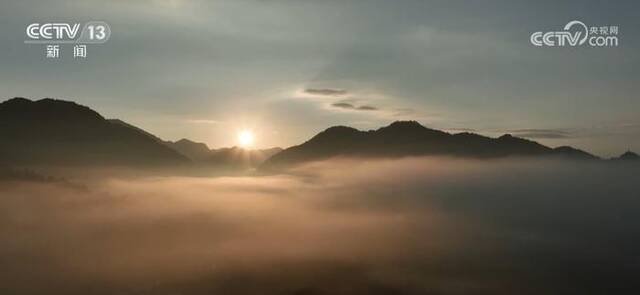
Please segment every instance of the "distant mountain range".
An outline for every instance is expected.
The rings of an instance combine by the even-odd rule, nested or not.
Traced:
[[[104,165],[137,166],[179,165],[201,164],[227,168],[254,167],[282,149],[278,148],[262,150],[248,150],[236,147],[211,150],[203,143],[198,143],[185,139],[176,142],[166,141],[144,130],[118,119],[107,119],[89,108],[72,102],[47,98],[35,101],[24,98],[14,98],[0,103],[0,164],[11,166],[50,165]]]
[[[237,147],[214,149],[209,149],[207,145],[203,143],[194,142],[187,139],[182,139],[175,142],[168,141],[163,143],[168,146],[196,162],[207,165],[223,167],[244,167],[242,168],[256,167],[275,154],[279,153],[282,149],[277,147],[268,149],[246,149]]]
[[[361,131],[350,127],[338,126],[329,128],[315,136],[303,144],[286,149],[272,157],[263,164],[263,168],[271,168],[282,167],[305,162],[325,159],[338,156],[363,157],[391,157],[428,155],[476,158],[492,158],[512,156],[541,156],[585,160],[599,160],[600,158],[582,150],[567,146],[553,148],[545,146],[536,142],[506,134],[497,138],[492,138],[468,132],[454,134],[427,128],[414,121],[397,121],[385,127],[369,131]],[[637,154],[629,152],[618,159],[633,159]]]
[[[210,149],[205,143],[197,142],[184,138],[177,141],[165,141],[152,134],[145,131],[139,128],[117,119],[113,119],[109,121],[135,129],[158,142],[176,151],[189,159],[194,163],[213,166],[223,166],[227,168],[243,168],[256,167],[275,154],[284,149],[277,147],[266,149],[248,149],[237,147],[214,149]]]
[[[184,138],[177,141],[165,141],[154,135],[139,128],[117,119],[112,119],[111,122],[126,126],[136,130],[158,142],[176,151],[191,160],[193,163],[224,168],[248,168],[260,166],[266,160],[284,149],[277,147],[266,149],[248,149],[237,147],[214,149],[210,149],[205,143],[195,142]]]
[[[468,132],[453,134],[425,127],[414,121],[399,121],[376,130],[362,131],[350,127],[338,126],[329,128],[302,144],[285,149],[276,148],[260,150],[248,150],[236,147],[216,149],[210,149],[206,144],[184,139],[175,142],[165,141],[152,134],[118,119],[106,119],[91,109],[72,102],[47,98],[35,101],[23,98],[14,98],[0,103],[0,165],[11,166],[52,165],[111,165],[132,166],[165,165],[209,165],[213,167],[255,167],[274,168],[339,156],[362,157],[393,157],[431,155],[480,158],[490,158],[512,156],[541,156],[588,160],[600,159],[587,152],[567,146],[551,148],[529,140],[508,135],[492,138]],[[638,160],[640,156],[629,151],[615,160]]]
[[[183,139],[174,142],[170,141],[165,141],[162,143],[177,151],[181,154],[185,156],[194,161],[203,161],[212,155],[212,150],[204,143],[195,142],[188,139]]]

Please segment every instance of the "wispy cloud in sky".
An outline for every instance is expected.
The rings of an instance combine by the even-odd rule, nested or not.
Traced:
[[[555,139],[560,138],[567,138],[571,137],[571,132],[561,129],[517,129],[515,130],[510,130],[511,133],[520,137],[531,138],[551,138]]]
[[[334,89],[326,88],[322,89],[314,88],[308,88],[304,90],[305,93],[310,94],[316,95],[331,96],[341,96],[345,95],[349,92],[348,91],[341,89]]]
[[[345,102],[337,102],[339,103],[335,103],[331,104],[331,106],[336,108],[352,110],[365,111],[375,111],[379,109],[376,107],[370,106],[368,105],[356,106],[353,104]]]

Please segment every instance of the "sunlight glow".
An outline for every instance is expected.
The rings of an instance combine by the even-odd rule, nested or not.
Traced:
[[[248,130],[243,130],[238,133],[238,142],[241,147],[248,147],[252,145],[254,141],[254,136],[252,132]]]

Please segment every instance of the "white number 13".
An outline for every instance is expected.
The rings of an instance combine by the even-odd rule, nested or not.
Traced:
[[[105,28],[103,25],[99,25],[95,26],[94,25],[90,25],[89,27],[88,25],[89,33],[89,38],[92,40],[96,39],[101,40],[102,40],[106,37]]]

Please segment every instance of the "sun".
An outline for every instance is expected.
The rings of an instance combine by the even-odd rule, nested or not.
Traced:
[[[238,133],[237,139],[238,137],[238,142],[241,147],[249,147],[253,144],[254,140],[254,135],[252,134],[254,133],[249,130],[243,130]]]

